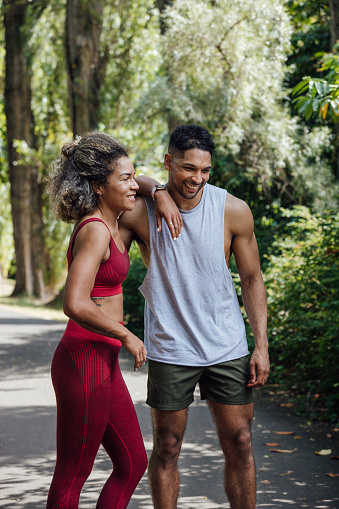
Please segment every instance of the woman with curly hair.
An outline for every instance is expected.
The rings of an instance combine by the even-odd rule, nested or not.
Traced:
[[[143,342],[123,326],[123,300],[121,284],[127,276],[129,265],[129,255],[119,235],[117,219],[121,211],[132,210],[138,186],[134,179],[134,168],[123,146],[109,135],[102,133],[91,133],[63,146],[61,156],[55,161],[49,180],[48,191],[57,216],[67,222],[76,221],[67,254],[69,271],[64,292],[63,309],[69,320],[65,332],[55,352],[52,363],[52,379],[57,401],[57,460],[47,502],[47,509],[78,509],[80,492],[91,471],[100,443],[105,449],[113,462],[113,471],[100,493],[96,509],[125,509],[135,489],[147,466],[147,458],[135,410],[119,368],[118,355],[122,344],[134,357],[136,370],[146,362],[146,352]]]

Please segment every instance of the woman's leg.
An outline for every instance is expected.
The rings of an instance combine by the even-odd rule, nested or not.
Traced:
[[[114,468],[101,493],[96,508],[99,509],[125,509],[137,485],[144,473],[147,467],[147,457],[139,425],[134,406],[127,388],[121,374],[117,358],[112,372],[112,398],[108,423],[106,429],[102,442],[103,446],[111,458]]]
[[[111,380],[109,368],[102,358],[93,347],[88,338],[76,336],[65,335],[55,353],[52,364],[52,378],[57,400],[57,461],[47,503],[47,509],[77,509],[81,490],[83,485],[90,473],[99,447],[107,426],[111,394]]]

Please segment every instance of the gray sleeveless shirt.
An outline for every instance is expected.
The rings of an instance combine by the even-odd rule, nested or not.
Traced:
[[[223,189],[206,184],[200,202],[194,209],[187,211],[180,210],[183,220],[183,229],[180,237],[177,241],[173,241],[164,220],[161,233],[156,232],[155,203],[152,199],[145,198],[148,213],[150,240],[150,264],[145,280],[139,289],[145,298],[145,344],[149,359],[172,364],[194,366],[206,366],[239,358],[248,354],[248,349],[244,324],[230,272],[226,265],[224,249],[224,211],[227,192]]]

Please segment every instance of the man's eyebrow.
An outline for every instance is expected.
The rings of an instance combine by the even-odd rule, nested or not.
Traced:
[[[192,164],[193,163],[183,162],[181,166],[188,166],[192,168],[196,168],[196,165]],[[213,167],[210,165],[203,168],[204,169],[210,169]]]
[[[119,176],[129,175],[133,175],[136,173],[129,172],[125,172],[123,174],[122,172]]]

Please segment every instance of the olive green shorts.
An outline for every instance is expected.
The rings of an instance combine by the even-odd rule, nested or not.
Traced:
[[[249,365],[250,355],[241,358],[206,367],[196,367],[168,364],[152,360],[148,360],[147,404],[153,408],[161,410],[175,411],[187,408],[194,400],[194,390],[198,382],[202,399],[232,405],[241,405],[253,403],[253,389],[247,388],[247,384],[250,378]]]

